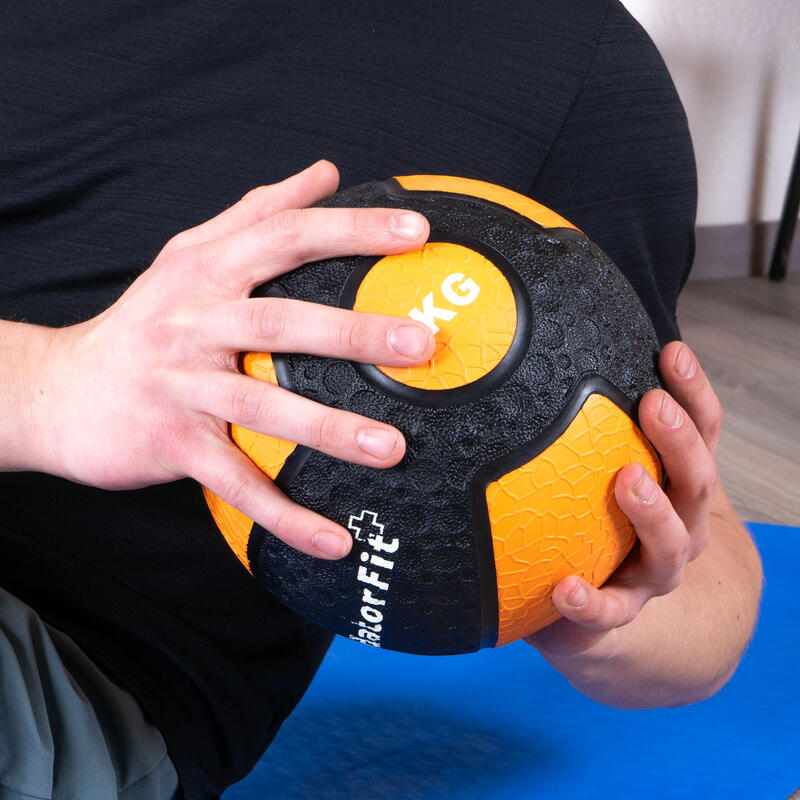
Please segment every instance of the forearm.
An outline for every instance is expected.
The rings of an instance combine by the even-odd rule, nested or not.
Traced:
[[[651,599],[632,622],[613,631],[609,636],[580,654],[565,656],[543,650],[544,657],[567,677],[578,690],[602,703],[623,708],[638,708],[681,705],[701,700],[721,688],[734,671],[753,631],[758,611],[762,577],[760,559],[749,535],[718,486],[712,509],[710,542],[701,555],[686,566],[684,580],[678,588],[668,594]]]
[[[36,417],[45,399],[41,370],[45,355],[56,333],[56,329],[36,325],[0,320],[0,372],[2,376],[0,394],[0,471],[36,470],[38,465],[35,455],[41,451]]]

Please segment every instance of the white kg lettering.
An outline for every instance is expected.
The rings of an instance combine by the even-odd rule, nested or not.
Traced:
[[[471,304],[479,296],[480,288],[472,278],[465,278],[464,273],[451,273],[441,283],[440,290],[445,300],[454,305],[461,307]],[[422,310],[415,307],[407,315],[413,319],[427,325],[434,334],[441,330],[435,322],[436,318],[449,323],[456,315],[458,311],[436,306],[433,292],[429,292],[422,300]]]

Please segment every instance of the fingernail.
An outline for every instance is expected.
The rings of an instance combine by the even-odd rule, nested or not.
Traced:
[[[682,421],[682,414],[679,407],[671,397],[665,392],[662,396],[662,401],[658,416],[661,423],[670,428],[675,429],[679,427]]]
[[[675,367],[676,371],[679,376],[687,379],[693,377],[696,372],[697,365],[696,361],[687,347],[682,347],[675,361]]]
[[[427,349],[428,345],[428,334],[420,328],[409,325],[401,325],[390,330],[388,336],[389,345],[398,353],[409,358],[417,359],[421,357]]]
[[[418,238],[422,235],[424,228],[424,221],[418,214],[406,212],[394,215],[391,219],[391,227],[394,234],[400,238],[408,240],[414,240]]]
[[[631,488],[633,494],[638,501],[645,505],[651,505],[655,500],[657,496],[657,486],[646,469],[642,466],[640,476],[636,482]]]
[[[584,585],[580,582],[576,582],[576,583],[572,590],[567,593],[566,600],[569,605],[575,608],[582,608],[586,603],[588,599],[588,594]]]
[[[314,547],[326,555],[336,558],[340,558],[344,556],[348,549],[347,543],[343,537],[337,534],[329,532],[321,532],[312,537],[312,543]]]
[[[383,459],[390,457],[397,446],[397,438],[395,434],[384,429],[370,428],[359,430],[356,439],[359,447],[366,453],[375,457]]]

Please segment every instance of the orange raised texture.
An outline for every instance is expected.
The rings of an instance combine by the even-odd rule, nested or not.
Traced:
[[[231,425],[231,438],[247,456],[266,474],[274,480],[297,445],[286,440],[254,432],[236,425]],[[254,521],[203,486],[203,493],[215,522],[231,548],[245,567],[252,572],[247,554],[247,546]],[[278,381],[271,355],[267,353],[248,353],[243,360],[243,368],[245,373],[258,379],[278,385]]]
[[[518,192],[481,180],[437,175],[412,175],[408,176],[396,176],[395,180],[407,191],[431,191],[474,196],[506,207],[547,228],[564,227],[579,230],[576,226],[545,206]]]
[[[657,481],[661,481],[661,466],[655,451],[627,414],[606,397],[592,393],[562,435],[534,459],[489,484],[486,493],[496,567],[499,619],[497,647],[518,640],[559,618],[550,596],[558,580],[575,573],[596,586],[601,585],[621,563],[635,542],[635,532],[613,497],[616,471],[634,460],[644,465]]]
[[[507,353],[514,338],[517,322],[517,310],[512,288],[500,270],[485,256],[463,245],[446,242],[432,242],[415,251],[381,258],[366,274],[357,291],[354,308],[359,311],[407,316],[427,323],[435,333],[436,347],[432,360],[423,365],[404,368],[379,366],[380,370],[396,381],[420,389],[441,390],[459,387],[481,378],[497,366]]]

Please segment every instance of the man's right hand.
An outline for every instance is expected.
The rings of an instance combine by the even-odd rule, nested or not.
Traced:
[[[276,386],[242,375],[236,366],[241,351],[297,352],[396,366],[424,363],[433,354],[434,340],[427,326],[409,319],[361,313],[288,299],[249,297],[253,288],[309,261],[343,255],[378,255],[404,252],[422,246],[430,230],[421,215],[392,209],[308,208],[337,189],[338,173],[332,164],[323,161],[280,183],[255,189],[218,216],[171,239],[155,260],[111,307],[87,322],[48,332],[28,369],[24,385],[25,456],[5,468],[38,470],[106,489],[131,489],[191,476],[293,547],[316,556],[335,559],[348,553],[352,542],[346,529],[288,499],[228,438],[229,423],[312,447],[337,458],[374,467],[391,467],[404,456],[403,435],[395,428],[345,411],[328,408]]]

